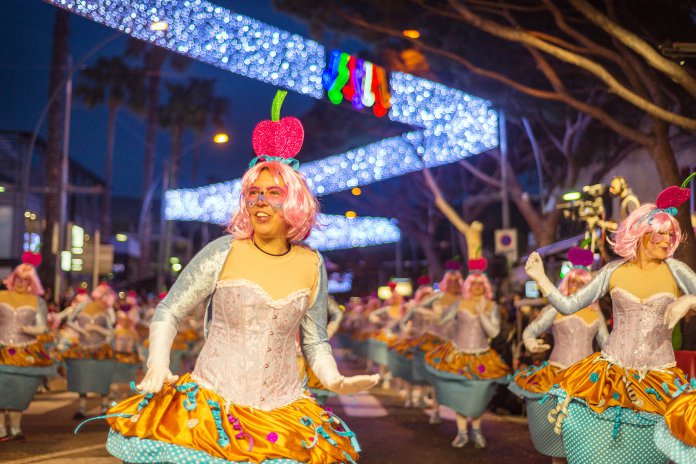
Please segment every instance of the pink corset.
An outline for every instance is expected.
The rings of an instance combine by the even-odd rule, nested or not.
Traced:
[[[0,303],[0,345],[13,345],[15,346],[28,344],[36,340],[36,336],[27,334],[22,331],[22,326],[33,326],[36,322],[36,308],[28,306],[22,306],[18,308],[14,308],[5,303]]]
[[[460,309],[457,313],[457,321],[453,341],[460,350],[466,352],[481,352],[489,349],[488,337],[482,327],[478,316],[473,314],[467,310]]]

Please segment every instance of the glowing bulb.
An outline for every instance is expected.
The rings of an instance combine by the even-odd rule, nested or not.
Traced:
[[[150,27],[151,31],[162,31],[167,30],[169,26],[167,22],[163,21],[157,21],[153,23],[152,23]]]
[[[215,135],[213,139],[214,143],[219,144],[223,144],[228,142],[229,138],[228,134],[224,133],[219,133]]]
[[[119,234],[121,233],[115,235],[115,237],[116,241],[121,242],[125,242],[128,240],[128,236],[125,234]]]
[[[351,210],[352,211],[348,211],[345,213],[345,217],[349,219],[353,219],[353,218],[357,217],[357,216],[356,212]]]
[[[354,196],[358,196],[361,195],[362,192],[360,188],[358,187],[354,187],[351,191],[351,192]]]
[[[415,39],[421,38],[420,37],[420,33],[418,30],[408,29],[407,30],[403,30],[403,35],[408,38]]]
[[[171,265],[172,271],[177,272],[181,271],[182,267],[183,266],[179,263],[175,263]]]
[[[580,199],[583,195],[579,192],[568,192],[561,197],[565,201],[572,201]]]

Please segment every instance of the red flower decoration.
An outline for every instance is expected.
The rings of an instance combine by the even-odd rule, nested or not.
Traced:
[[[593,253],[589,250],[584,249],[576,247],[573,247],[568,250],[567,256],[568,260],[575,266],[579,266],[590,267],[594,261],[594,257]]]
[[[484,258],[477,258],[475,259],[470,259],[469,262],[469,271],[472,272],[484,272],[487,268],[487,260]]]
[[[36,268],[40,265],[42,261],[42,257],[40,253],[28,252],[28,251],[23,253],[22,258],[22,262],[26,264],[29,264]]]
[[[279,157],[286,159],[295,157],[299,152],[302,146],[304,138],[304,132],[302,124],[297,118],[291,117],[285,117],[280,120],[280,108],[287,92],[278,90],[274,99],[272,109],[272,116],[271,120],[264,120],[257,124],[252,133],[252,144],[254,151],[258,157]]]

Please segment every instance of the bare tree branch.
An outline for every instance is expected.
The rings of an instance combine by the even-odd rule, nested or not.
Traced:
[[[603,29],[609,34],[619,40],[625,45],[641,56],[654,68],[660,71],[679,84],[688,92],[696,98],[696,80],[684,69],[680,65],[669,59],[659,54],[653,47],[638,36],[615,22],[592,6],[585,0],[570,0],[570,4],[584,15],[595,24]]]
[[[496,188],[501,188],[502,186],[500,180],[492,177],[484,173],[466,160],[461,160],[457,162],[469,172],[477,178]]]
[[[495,36],[514,42],[526,44],[545,52],[557,58],[587,71],[601,80],[618,96],[651,115],[666,122],[679,126],[692,131],[696,131],[696,119],[688,118],[660,107],[642,97],[623,85],[609,72],[602,66],[585,57],[543,41],[525,31],[502,25],[478,16],[457,0],[448,0],[450,5],[461,15],[463,20],[476,27]]]

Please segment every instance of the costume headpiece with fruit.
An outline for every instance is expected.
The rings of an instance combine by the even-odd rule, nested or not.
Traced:
[[[256,157],[249,163],[249,168],[253,167],[260,161],[278,161],[292,166],[296,171],[299,167],[299,162],[295,158],[303,145],[304,135],[304,130],[300,121],[294,117],[288,117],[280,118],[280,110],[288,91],[278,90],[272,103],[271,120],[264,120],[257,124],[252,133],[252,144]]]
[[[569,261],[570,261],[574,268],[579,268],[589,270],[594,262],[594,255],[591,250],[578,247],[572,247],[568,250],[567,257]]]
[[[7,286],[8,290],[13,291],[15,290],[15,279],[23,279],[29,282],[25,292],[40,296],[45,293],[37,273],[36,268],[41,264],[42,260],[41,254],[26,251],[22,254],[22,264],[18,265],[8,276],[3,282]]]

